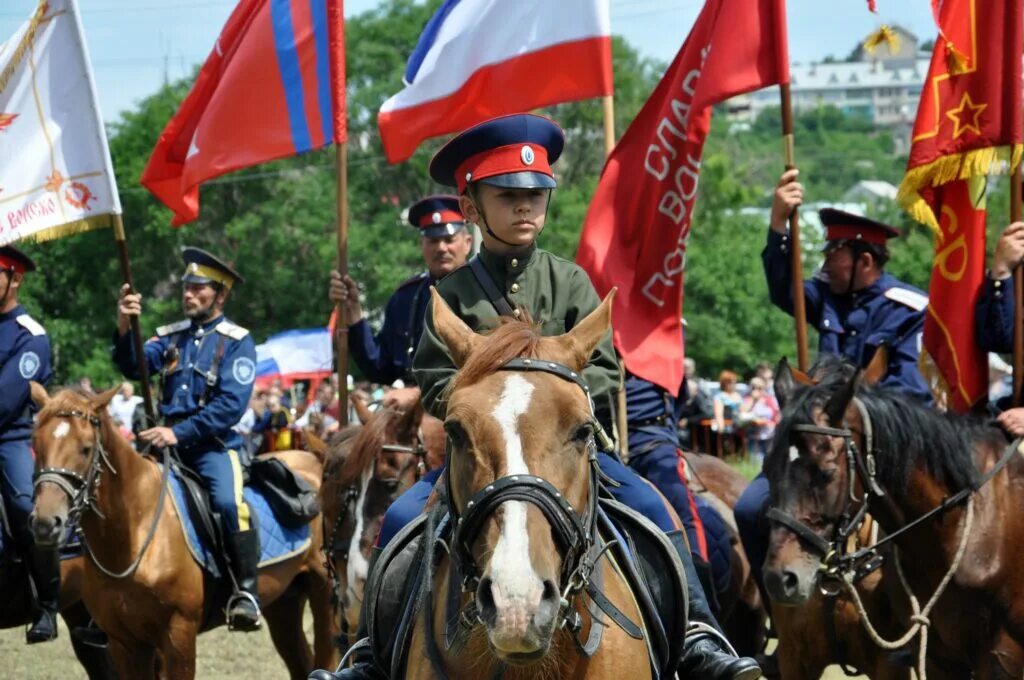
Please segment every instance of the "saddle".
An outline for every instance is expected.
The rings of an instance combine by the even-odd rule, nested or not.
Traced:
[[[672,678],[681,658],[687,622],[687,591],[683,569],[676,551],[661,531],[643,516],[613,500],[600,498],[599,528],[606,540],[615,542],[609,549],[623,574],[641,611],[642,622],[623,621],[619,624],[628,629],[640,623],[645,631],[653,668],[657,669],[657,677]],[[415,623],[425,599],[420,593],[434,584],[425,581],[431,572],[425,568],[431,555],[426,542],[446,539],[450,531],[449,517],[442,506],[422,515],[399,532],[379,556],[366,584],[364,604],[372,651],[378,667],[390,670],[390,677],[402,677]],[[606,625],[614,625],[599,605],[591,608]],[[453,613],[449,596],[447,618],[458,623],[463,616],[457,611]],[[445,597],[437,597],[437,602],[445,602]]]

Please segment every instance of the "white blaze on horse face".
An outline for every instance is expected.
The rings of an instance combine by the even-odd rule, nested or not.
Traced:
[[[791,445],[789,449],[789,461],[794,462],[800,458],[799,449],[795,445]]]
[[[361,601],[363,594],[362,589],[368,575],[369,564],[361,550],[361,539],[364,528],[364,519],[363,514],[368,485],[373,476],[374,466],[370,465],[362,474],[360,492],[357,498],[354,510],[355,516],[355,525],[350,543],[347,562],[347,587],[352,597]]]
[[[527,626],[532,618],[532,611],[539,603],[543,585],[530,560],[529,537],[527,530],[527,503],[519,501],[508,501],[500,505],[501,532],[490,562],[492,592],[498,613],[498,626],[505,624],[518,628]],[[518,425],[520,416],[528,412],[534,385],[521,376],[511,372],[507,377],[503,391],[492,415],[499,425],[503,435],[506,454],[506,475],[529,474]]]
[[[54,429],[53,433],[53,437],[58,440],[63,439],[67,435],[70,430],[70,424],[66,421],[61,421]]]

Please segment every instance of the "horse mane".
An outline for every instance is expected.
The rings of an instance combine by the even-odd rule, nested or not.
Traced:
[[[1002,432],[977,416],[935,412],[913,397],[892,388],[861,386],[856,395],[863,403],[871,422],[879,478],[885,488],[898,497],[905,494],[910,475],[918,462],[922,462],[929,474],[955,492],[973,485],[979,477],[973,455],[976,445],[991,445],[999,448],[1005,440]],[[765,463],[765,471],[770,479],[776,479],[783,474],[788,463],[788,452],[793,425],[814,423],[814,414],[848,381],[852,368],[834,362],[810,373],[822,382],[796,390],[787,404],[782,420],[776,430],[774,443]]]
[[[337,477],[339,488],[343,488],[356,482],[370,463],[374,460],[385,443],[387,434],[392,425],[404,414],[400,411],[390,408],[379,408],[366,424],[359,428],[350,439],[343,440],[343,443],[351,442]],[[332,451],[344,451],[343,446],[332,447]]]
[[[523,313],[523,319],[501,317],[499,326],[485,335],[483,341],[472,353],[450,383],[446,391],[448,393],[460,388],[470,386],[496,371],[509,360],[515,358],[538,358],[538,349],[542,337],[539,325],[535,324],[528,313]]]

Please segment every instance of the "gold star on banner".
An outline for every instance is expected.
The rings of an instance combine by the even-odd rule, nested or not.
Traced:
[[[44,188],[48,191],[53,192],[57,192],[64,181],[64,179],[58,170],[54,170],[48,178]]]
[[[947,111],[945,115],[954,122],[954,127],[953,138],[956,139],[965,132],[970,131],[980,135],[981,133],[979,118],[981,114],[987,107],[987,103],[974,104],[970,97],[969,93],[965,92],[963,96],[959,108]]]

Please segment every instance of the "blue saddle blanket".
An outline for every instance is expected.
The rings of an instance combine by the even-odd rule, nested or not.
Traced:
[[[307,550],[311,542],[309,524],[294,528],[284,526],[278,521],[268,503],[259,489],[247,486],[243,490],[243,498],[247,503],[253,516],[253,523],[258,529],[261,553],[259,566],[262,567],[289,559]],[[170,474],[171,499],[179,516],[189,550],[197,563],[206,570],[215,575],[220,573],[213,548],[201,536],[190,513],[183,483],[177,474]]]

